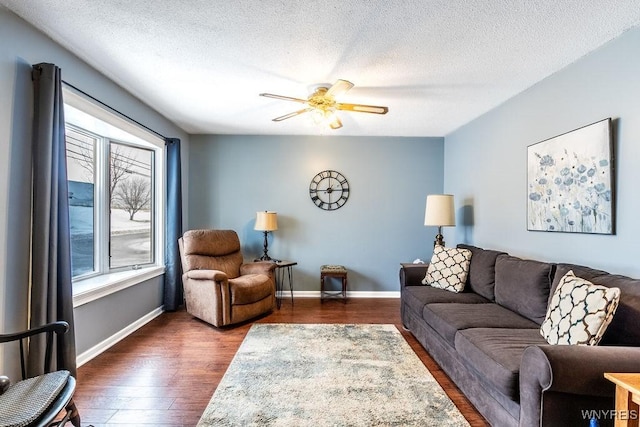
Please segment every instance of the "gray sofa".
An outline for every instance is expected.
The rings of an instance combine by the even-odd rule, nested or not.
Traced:
[[[401,314],[403,323],[486,419],[494,426],[588,426],[590,416],[596,415],[601,426],[613,425],[615,386],[603,377],[604,372],[640,372],[640,281],[579,265],[550,263],[522,259],[500,252],[467,245],[458,245],[472,251],[467,283],[463,292],[455,293],[421,284],[428,265],[404,264],[400,270],[401,294]],[[571,269],[575,275],[597,284],[621,289],[620,304],[599,346],[549,345],[539,332],[552,293],[559,281]]]

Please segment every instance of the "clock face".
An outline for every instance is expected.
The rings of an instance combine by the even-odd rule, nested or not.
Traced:
[[[349,185],[347,179],[339,172],[332,170],[326,170],[319,173],[312,179],[309,187],[309,191],[311,199],[316,206],[325,210],[334,210],[338,209],[344,205],[348,199],[349,195]]]

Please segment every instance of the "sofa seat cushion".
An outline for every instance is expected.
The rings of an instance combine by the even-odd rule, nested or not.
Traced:
[[[488,303],[489,301],[476,293],[468,292],[453,293],[446,290],[435,288],[428,286],[406,286],[403,290],[402,298],[404,303],[408,305],[415,313],[422,315],[423,308],[426,304],[435,303]]]
[[[236,305],[249,304],[257,302],[269,296],[274,293],[273,282],[267,275],[261,274],[248,274],[229,280],[231,292],[231,304]]]
[[[471,328],[499,328],[522,329],[534,329],[539,336],[539,328],[538,324],[494,303],[478,304],[437,303],[424,306],[422,315],[426,322],[435,330],[453,347],[455,343],[455,336],[458,331]]]
[[[534,345],[543,345],[547,343],[535,329],[491,328],[475,328],[459,331],[455,336],[455,349],[468,365],[475,369],[482,379],[490,384],[503,394],[515,401],[519,401],[519,372],[522,354],[527,346]]]

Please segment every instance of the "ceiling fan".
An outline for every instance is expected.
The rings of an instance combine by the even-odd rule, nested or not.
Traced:
[[[329,121],[329,126],[333,129],[337,129],[342,127],[342,123],[335,113],[338,110],[379,114],[386,114],[389,108],[385,106],[379,106],[345,103],[336,102],[336,98],[344,94],[354,86],[351,82],[344,80],[338,80],[330,87],[319,86],[307,99],[297,98],[267,93],[261,93],[260,96],[296,102],[306,104],[305,108],[273,119],[276,123],[307,112],[313,113],[315,121]]]

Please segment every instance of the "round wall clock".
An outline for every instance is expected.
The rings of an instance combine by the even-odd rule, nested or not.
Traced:
[[[347,179],[339,172],[332,170],[325,170],[314,176],[309,187],[309,191],[312,202],[318,207],[325,210],[334,210],[338,209],[344,205],[348,199],[349,195],[349,185]]]

